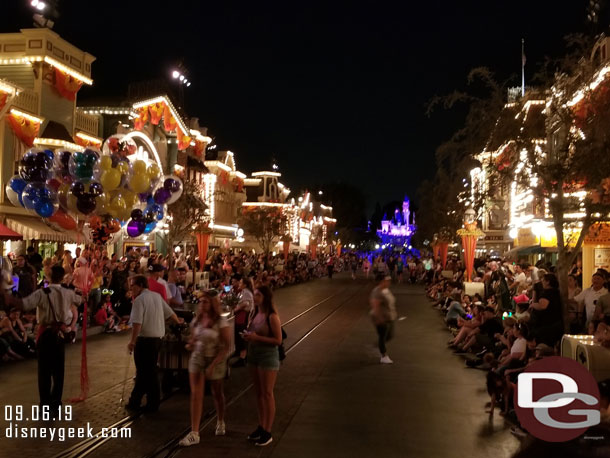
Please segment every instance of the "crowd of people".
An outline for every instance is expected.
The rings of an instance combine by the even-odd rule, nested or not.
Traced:
[[[190,299],[196,286],[192,280],[191,272],[201,270],[199,259],[192,250],[189,254],[163,255],[152,250],[137,247],[129,248],[121,258],[116,254],[109,255],[100,247],[77,247],[74,253],[67,250],[60,251],[50,258],[43,259],[31,245],[25,254],[11,256],[13,281],[13,295],[24,299],[37,290],[49,285],[53,266],[61,266],[65,273],[61,283],[65,287],[87,296],[88,325],[103,326],[106,332],[115,332],[128,329],[132,303],[128,280],[137,275],[146,274],[153,290],[157,291],[172,308],[180,307]],[[236,284],[243,278],[249,283],[264,285],[273,289],[300,283],[327,275],[329,263],[333,271],[343,269],[343,263],[323,254],[313,257],[307,254],[291,254],[285,259],[283,255],[263,255],[231,251],[227,253],[213,252],[205,262],[202,270],[208,273],[210,289],[222,290],[224,286]],[[5,304],[0,304],[0,357],[4,362],[36,356],[35,343],[39,328],[34,311],[22,311]],[[82,326],[84,307],[81,303],[76,313],[76,326]]]
[[[560,344],[564,331],[564,315],[555,266],[541,261],[536,264],[506,262],[496,259],[477,260],[474,283],[479,285],[477,293],[466,294],[464,290],[464,266],[458,259],[451,259],[444,268],[437,261],[425,276],[426,292],[435,307],[441,311],[452,336],[447,345],[456,353],[464,355],[467,365],[486,371],[486,387],[490,397],[488,414],[493,417],[495,409],[499,407],[501,415],[508,417],[515,425],[511,431],[518,436],[525,436],[526,432],[520,427],[514,409],[514,397],[518,375],[534,362],[547,357],[561,354]],[[591,333],[597,343],[610,349],[610,295],[608,291],[609,273],[601,269],[593,274],[591,287],[581,290],[582,274],[580,262],[576,261],[569,274],[567,318],[570,331],[575,334]],[[610,381],[599,383],[602,396],[606,403],[610,398]]]
[[[257,397],[259,425],[247,438],[260,447],[272,442],[271,430],[275,415],[273,392],[281,355],[283,333],[272,295],[274,289],[310,280],[342,270],[345,260],[331,255],[290,254],[286,256],[258,255],[241,252],[213,252],[202,265],[194,254],[166,256],[140,248],[128,248],[123,257],[108,254],[100,247],[76,248],[74,255],[66,249],[44,260],[31,246],[26,254],[15,257],[11,281],[4,278],[0,323],[0,353],[4,361],[38,356],[38,385],[41,406],[56,411],[61,408],[64,382],[65,344],[76,340],[76,328],[86,322],[103,326],[108,333],[130,328],[132,334],[127,348],[134,356],[136,371],[135,384],[126,408],[154,412],[159,409],[160,397],[157,361],[169,318],[182,327],[186,325],[177,314],[187,302],[196,305],[197,310],[190,324],[190,341],[187,348],[192,352],[188,368],[191,388],[191,415],[192,431],[180,442],[184,447],[198,443],[205,379],[210,381],[217,414],[216,435],[225,435],[223,381],[227,374],[230,337],[225,310],[233,307],[235,316],[236,367],[248,365]],[[206,271],[207,284],[195,283],[194,271]],[[236,299],[235,304],[220,303],[230,295]],[[144,396],[147,404],[141,406]]]

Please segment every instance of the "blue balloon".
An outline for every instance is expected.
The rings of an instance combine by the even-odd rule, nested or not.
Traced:
[[[27,185],[27,183],[24,179],[14,176],[16,177],[11,178],[9,185],[12,190],[18,193],[21,194]]]
[[[32,184],[28,184],[25,188],[22,194],[22,201],[25,208],[29,209],[34,210],[39,201],[38,189]]]
[[[34,209],[38,215],[44,218],[49,218],[55,213],[56,209],[56,205],[48,198],[42,198],[38,200]]]
[[[156,227],[156,222],[150,222],[152,223],[147,223],[145,227],[143,232],[144,234],[148,234],[152,232]]]
[[[41,217],[50,217],[56,212],[58,202],[56,194],[42,183],[29,183],[24,189],[22,193],[22,201],[25,208],[36,211]]]
[[[48,150],[44,150],[44,152],[50,160],[54,160],[54,155],[53,151],[46,149]]]

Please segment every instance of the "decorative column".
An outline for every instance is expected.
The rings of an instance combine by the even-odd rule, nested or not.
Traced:
[[[199,230],[195,233],[198,249],[198,254],[200,262],[200,271],[203,272],[207,256],[209,244],[209,238],[212,231],[208,228],[204,228]]]
[[[439,253],[441,260],[441,265],[443,270],[446,269],[447,258],[448,254],[448,247],[451,242],[453,237],[451,231],[446,227],[442,227],[439,233],[438,245]]]
[[[464,254],[465,270],[465,282],[471,282],[474,268],[474,262],[477,239],[484,234],[481,230],[477,228],[477,223],[475,219],[476,215],[473,209],[469,208],[465,213],[464,220],[464,228],[458,230],[457,233],[461,237]]]

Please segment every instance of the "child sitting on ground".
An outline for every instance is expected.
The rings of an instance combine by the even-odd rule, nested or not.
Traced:
[[[118,316],[114,310],[112,306],[111,299],[111,295],[106,295],[104,299],[104,303],[100,307],[95,316],[95,320],[97,325],[104,326],[104,332],[116,332],[119,330],[118,325],[120,320]]]

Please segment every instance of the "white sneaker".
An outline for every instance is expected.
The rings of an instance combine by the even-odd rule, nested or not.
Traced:
[[[380,363],[385,364],[393,364],[393,362],[387,355],[382,357],[381,356]]]
[[[198,432],[190,431],[179,443],[179,445],[185,447],[193,445],[199,444],[200,440],[200,436]]]
[[[217,422],[215,431],[215,435],[218,436],[223,436],[226,434],[226,430],[224,421],[222,422]]]

